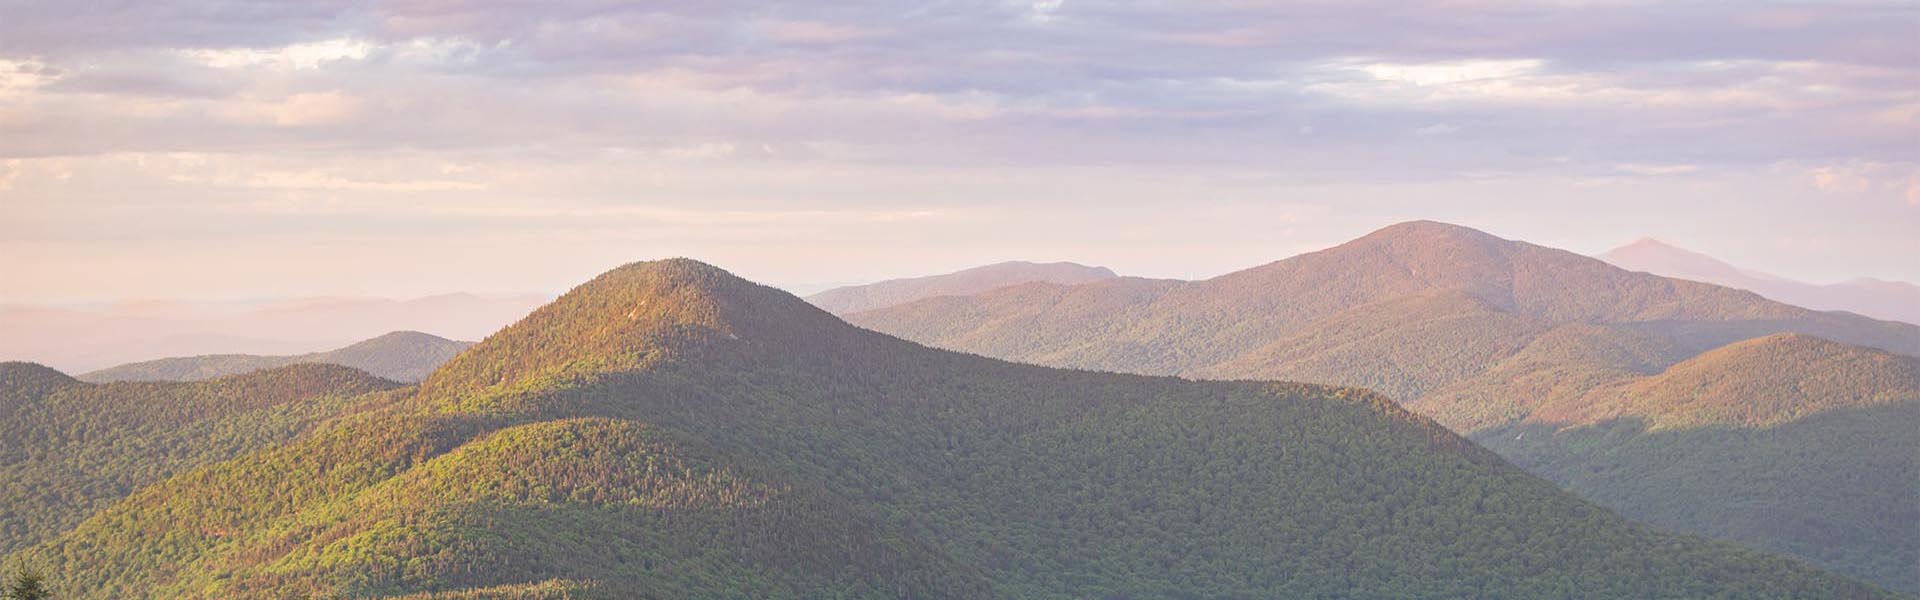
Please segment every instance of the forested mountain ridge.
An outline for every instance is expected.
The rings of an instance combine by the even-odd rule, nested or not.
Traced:
[[[1339,246],[1202,281],[1163,283],[1122,291],[1110,282],[1065,286],[1020,286],[964,297],[928,300],[848,315],[849,322],[930,345],[1043,364],[1158,374],[1197,373],[1232,360],[1343,311],[1427,293],[1458,291],[1506,315],[1556,322],[1631,324],[1661,337],[1682,338],[1708,349],[1739,339],[1789,331],[1920,356],[1920,326],[1807,310],[1767,300],[1751,292],[1627,271],[1571,252],[1506,240],[1464,227],[1420,220],[1391,226]],[[1285,372],[1243,374],[1252,377],[1285,377]]]
[[[289,440],[321,421],[349,410],[354,398],[399,386],[352,369],[333,365],[303,364],[194,383],[83,383],[45,367],[28,363],[0,363],[0,501],[0,555],[24,547],[64,530],[142,487],[177,473]]]
[[[1902,590],[1920,589],[1920,507],[1914,501],[1920,469],[1920,359],[1845,345],[1797,334],[1783,334],[1733,344],[1681,362],[1659,373],[1616,380],[1573,398],[1564,396],[1542,404],[1521,423],[1482,432],[1476,439],[1515,461],[1583,495],[1657,525],[1697,531],[1773,551],[1802,556]]]
[[[348,366],[394,381],[416,382],[471,344],[413,331],[396,331],[330,351],[284,356],[229,354],[166,358],[121,365],[82,374],[78,379],[96,383],[119,381],[195,381],[299,363],[318,363]]]
[[[1061,284],[1076,284],[1115,278],[1115,274],[1107,268],[1087,266],[1068,262],[1040,263],[1021,261],[1008,261],[940,275],[882,281],[869,284],[839,287],[808,296],[806,300],[834,314],[845,314],[894,306],[917,300],[941,296],[973,294],[1020,284],[1039,282]]]
[[[1920,401],[1920,358],[1840,344],[1801,334],[1780,334],[1731,344],[1678,363],[1658,374],[1604,386],[1575,401],[1564,400],[1539,406],[1524,422],[1566,426],[1599,423],[1624,418],[1641,419],[1656,427],[1723,425],[1750,427],[1774,426],[1825,411]]]
[[[421,597],[562,593],[591,597],[879,597],[1025,598],[1140,597],[1807,597],[1874,598],[1888,594],[1790,560],[1642,527],[1577,499],[1379,395],[1355,389],[1251,382],[1212,382],[1048,369],[935,350],[847,325],[798,299],[691,260],[623,266],[588,282],[448,362],[414,393],[366,413],[339,418],[292,442],[187,473],[143,490],[19,558],[50,564],[77,597],[282,597],[288,594]]]
[[[1762,367],[1763,362],[1715,360],[1709,351],[1740,341],[1792,333],[1781,348],[1807,346],[1814,336],[1840,343],[1798,353],[1812,364],[1826,354],[1920,355],[1920,326],[1787,306],[1750,292],[1632,272],[1577,254],[1496,237],[1464,227],[1424,221],[1389,226],[1343,245],[1198,282],[1105,282],[1068,286],[1034,284],[961,297],[933,299],[846,316],[854,324],[936,346],[1043,365],[1218,379],[1290,380],[1374,388],[1554,480],[1589,494],[1571,479],[1577,466],[1597,448],[1624,444],[1609,471],[1619,478],[1653,470],[1697,469],[1697,474],[1676,473],[1662,486],[1621,485],[1593,497],[1634,517],[1800,555],[1905,590],[1920,592],[1920,570],[1884,557],[1920,556],[1920,536],[1810,536],[1808,528],[1750,529],[1736,536],[1715,523],[1729,518],[1765,522],[1772,497],[1789,496],[1829,503],[1829,530],[1864,531],[1882,522],[1863,508],[1893,494],[1911,496],[1915,455],[1887,450],[1913,447],[1896,428],[1920,429],[1920,422],[1897,407],[1861,408],[1893,421],[1844,434],[1807,426],[1743,438],[1759,444],[1788,444],[1755,453],[1782,457],[1776,464],[1731,459],[1725,464],[1669,460],[1631,450],[1656,437],[1671,452],[1722,437],[1646,430],[1654,422],[1703,424],[1683,406],[1778,406],[1766,413],[1793,420],[1837,399],[1784,392],[1822,377],[1818,369]],[[1643,400],[1654,391],[1671,410],[1642,405],[1636,415],[1620,414],[1605,445],[1580,436],[1527,434],[1524,457],[1513,436],[1545,426],[1530,415],[1602,410],[1600,389]],[[1690,386],[1622,387],[1669,370],[1718,373],[1720,389],[1746,391],[1699,405]],[[1864,482],[1871,492],[1852,496],[1796,487],[1834,482],[1769,476],[1784,469],[1818,470],[1831,479]],[[1721,423],[1716,426],[1745,432],[1759,423]],[[1830,416],[1823,427],[1867,423]],[[1689,502],[1702,503],[1686,512],[1657,508]],[[1881,449],[1875,460],[1856,460],[1867,447]],[[1698,355],[1703,360],[1683,368],[1675,366]],[[1847,368],[1881,368],[1856,360]]]

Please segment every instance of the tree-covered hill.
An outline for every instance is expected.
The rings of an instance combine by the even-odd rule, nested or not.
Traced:
[[[1841,344],[1801,334],[1781,334],[1732,344],[1673,365],[1660,374],[1606,386],[1576,399],[1564,399],[1540,406],[1531,412],[1525,422],[1565,426],[1593,424],[1623,418],[1638,418],[1663,428],[1711,425],[1762,427],[1776,425],[1824,411],[1920,401],[1920,359]]]
[[[76,598],[350,596],[354,597],[965,598],[1806,598],[1876,598],[1887,594],[1798,562],[1638,525],[1570,495],[1371,391],[1295,384],[1213,382],[1049,369],[930,349],[851,326],[789,295],[689,260],[623,266],[592,280],[450,361],[407,397],[331,421],[291,442],[175,476],[141,491],[16,558],[51,566]]]
[[[396,331],[330,351],[284,356],[225,354],[167,358],[131,363],[89,372],[78,376],[81,380],[98,383],[122,381],[196,381],[301,363],[317,363],[349,366],[393,381],[416,382],[471,344],[413,331]]]
[[[940,275],[881,281],[869,284],[839,287],[808,296],[806,300],[834,314],[845,314],[894,306],[926,298],[955,295],[968,295],[1025,283],[1041,282],[1061,284],[1076,284],[1115,278],[1115,274],[1107,268],[1087,266],[1068,262],[1038,263],[1022,261],[1008,261]]]
[[[1816,397],[1831,377],[1845,377],[1881,396],[1901,393],[1888,376],[1891,359],[1837,363],[1825,358],[1869,354],[1920,356],[1920,327],[1841,313],[1817,312],[1771,301],[1749,292],[1619,269],[1595,259],[1432,221],[1397,224],[1336,247],[1201,281],[1174,282],[1119,279],[1078,285],[1028,285],[965,296],[938,298],[846,316],[852,323],[934,346],[1043,365],[1215,379],[1288,380],[1369,387],[1502,453],[1517,447],[1498,438],[1535,415],[1587,413],[1664,422],[1704,412],[1772,414],[1769,426],[1816,414],[1835,397]],[[1744,460],[1722,464],[1635,454],[1647,469],[1699,468],[1698,477],[1677,472],[1667,487],[1623,486],[1602,501],[1633,516],[1689,531],[1721,535],[1728,530],[1711,522],[1638,511],[1659,504],[1796,494],[1805,499],[1838,499],[1832,493],[1771,484],[1782,469],[1818,468],[1886,490],[1916,493],[1910,474],[1920,459],[1901,438],[1877,428],[1861,437],[1767,436],[1764,442],[1793,445],[1769,451],[1804,458],[1775,466]],[[1920,555],[1920,537],[1828,535],[1832,549],[1862,541],[1876,550],[1839,552],[1790,541],[1793,531],[1767,530],[1730,538],[1796,554],[1828,566],[1920,593],[1920,567],[1889,569],[1859,557]],[[1817,368],[1774,368],[1711,350],[1779,334],[1801,334],[1790,344],[1759,344]],[[1761,502],[1703,504],[1695,514],[1743,514],[1742,519],[1765,520]],[[1832,507],[1842,531],[1863,531],[1877,520],[1844,521],[1860,512],[1836,504]],[[1522,465],[1546,465],[1557,446],[1531,445]],[[1888,429],[1920,429],[1920,422],[1895,409]],[[1846,460],[1859,447],[1879,448],[1884,460]],[[1706,485],[1753,486],[1721,494]],[[1715,479],[1726,469],[1749,469],[1735,478]],[[1629,478],[1636,467],[1622,462],[1615,475]],[[1540,471],[1559,482],[1564,471]],[[1649,494],[1629,502],[1622,494]],[[1748,429],[1759,423],[1725,424]]]
[[[1797,334],[1786,334],[1742,342],[1689,359],[1656,374],[1618,380],[1576,397],[1563,397],[1536,409],[1520,424],[1490,430],[1474,437],[1520,464],[1603,504],[1662,526],[1687,528],[1773,551],[1798,555],[1901,589],[1920,589],[1920,464],[1920,359],[1844,345]]]
[[[0,363],[0,507],[0,554],[16,550],[67,530],[89,515],[115,503],[140,488],[180,472],[285,442],[324,420],[378,400],[365,394],[394,389],[399,385],[341,366],[304,364],[194,383],[83,383],[41,366],[28,363]]]

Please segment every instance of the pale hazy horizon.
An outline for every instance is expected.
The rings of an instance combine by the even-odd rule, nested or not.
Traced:
[[[680,255],[648,256],[605,264],[575,280],[549,289],[447,289],[414,293],[330,293],[324,290],[305,292],[295,290],[280,295],[243,293],[227,296],[130,296],[30,301],[8,301],[0,298],[0,308],[52,308],[140,314],[227,312],[287,308],[305,303],[332,301],[415,301],[447,296],[470,295],[491,299],[555,297],[598,273],[629,262],[672,258]],[[803,297],[838,287],[865,285],[887,280],[938,275],[1006,261],[1065,262],[1112,268],[1121,276],[1168,279],[1201,280],[1331,247],[1373,230],[1369,229],[1323,246],[1310,246],[1288,253],[1214,271],[1184,271],[1176,268],[1164,273],[1138,272],[1114,267],[1106,262],[1065,257],[990,257],[968,263],[962,258],[947,266],[930,266],[921,270],[891,272],[879,271],[865,278],[815,281],[785,281],[755,278],[743,271],[741,275]],[[1729,260],[1696,247],[1652,236],[1640,236],[1595,250],[1578,249],[1542,244],[1588,256],[1598,256],[1606,251],[1644,239],[1651,239],[1685,250],[1699,252],[1741,268],[1777,276],[1781,274]],[[1916,281],[1863,275],[1845,275],[1826,280],[1787,279],[1819,285],[1836,284],[1868,279],[1910,284]],[[1531,239],[1501,236],[1539,244]],[[713,263],[723,268],[734,269],[727,264]],[[684,257],[711,262],[698,256]]]

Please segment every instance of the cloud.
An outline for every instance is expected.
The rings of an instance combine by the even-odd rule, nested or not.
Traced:
[[[31,59],[11,59],[0,58],[0,99],[26,94],[46,85],[59,78],[59,73],[51,69],[44,63]]]
[[[230,69],[267,67],[300,70],[316,69],[338,61],[353,61],[366,59],[376,46],[366,41],[347,38],[338,38],[262,49],[243,47],[216,49],[184,49],[178,51],[181,55],[214,68]]]
[[[282,127],[304,127],[342,124],[353,120],[360,116],[367,107],[366,101],[341,91],[295,93],[279,99],[245,99],[226,103],[218,109],[223,116],[240,122],[265,124]]]
[[[1684,164],[1614,164],[1614,170],[1624,173],[1645,176],[1664,176],[1679,175],[1695,173],[1701,170],[1698,165]]]
[[[1378,80],[1409,84],[1422,87],[1479,87],[1490,83],[1536,73],[1544,66],[1544,61],[1537,59],[1521,59],[1517,60],[1480,60],[1452,61],[1418,64],[1374,63],[1361,65],[1357,68]]]
[[[1910,206],[1920,206],[1920,165],[1910,161],[1893,162],[1853,160],[1804,168],[1805,180],[1818,190],[1834,195],[1861,195],[1896,198]],[[1789,169],[1800,168],[1788,164]]]
[[[756,31],[761,38],[774,42],[785,44],[839,44],[886,35],[884,31],[856,25],[839,24],[817,21],[765,21],[755,24]]]
[[[246,187],[263,189],[393,192],[476,191],[485,189],[485,185],[469,182],[437,179],[392,181],[376,181],[356,180],[315,170],[301,171],[274,171],[255,173],[240,183]]]
[[[737,149],[733,143],[719,142],[707,142],[695,145],[674,147],[664,149],[661,153],[672,158],[693,159],[718,158],[733,155]]]

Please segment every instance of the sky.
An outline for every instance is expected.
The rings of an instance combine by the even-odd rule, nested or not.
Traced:
[[[1920,3],[1909,2],[1307,1],[627,3],[602,0],[0,1],[0,304],[340,295],[415,296],[444,292],[557,292],[626,261],[685,255],[803,293],[835,284],[941,272],[1007,259],[1073,260],[1144,276],[1203,278],[1338,243],[1400,220],[1435,219],[1590,254],[1648,235],[1754,269],[1821,283],[1861,276],[1920,282]]]

